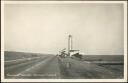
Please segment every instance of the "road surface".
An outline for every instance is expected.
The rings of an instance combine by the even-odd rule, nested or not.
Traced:
[[[118,74],[112,72],[112,71],[105,68],[89,62],[85,61],[81,61],[70,58],[61,58],[57,56],[44,56],[40,57],[36,57],[24,59],[14,60],[9,61],[5,61],[5,78],[14,79],[103,79],[118,78]]]

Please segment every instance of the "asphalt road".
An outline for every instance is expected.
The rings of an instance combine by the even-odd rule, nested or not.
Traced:
[[[118,76],[110,70],[109,70],[105,68],[89,62],[85,61],[81,61],[70,58],[62,58],[55,56],[44,56],[40,57],[37,57],[25,59],[16,60],[8,61],[5,62],[5,78],[14,79],[104,79],[117,78]]]

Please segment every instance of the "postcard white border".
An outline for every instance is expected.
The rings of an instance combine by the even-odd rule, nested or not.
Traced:
[[[127,1],[1,1],[1,82],[127,82]],[[77,3],[102,3],[100,4],[105,3],[120,3],[124,4],[124,79],[90,79],[92,80],[88,79],[5,79],[4,76],[4,4],[61,4],[61,3],[65,4],[72,3],[70,4]]]

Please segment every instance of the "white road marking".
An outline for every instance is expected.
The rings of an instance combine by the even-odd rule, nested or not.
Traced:
[[[83,62],[90,63],[92,62],[86,61]]]
[[[49,58],[45,60],[40,62],[33,66],[17,74],[17,76],[21,75],[22,74],[35,68],[36,68],[42,64],[44,64],[52,58]]]

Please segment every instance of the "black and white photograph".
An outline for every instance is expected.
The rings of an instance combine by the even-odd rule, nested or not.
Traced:
[[[1,53],[2,73],[2,77],[3,81],[12,81],[10,82],[19,81],[41,81],[39,82],[48,81],[71,81],[75,82],[84,81],[102,81],[100,80],[107,81],[111,80],[114,81],[126,81],[127,75],[127,62],[127,47],[126,49],[127,41],[126,37],[127,35],[126,13],[127,7],[127,2],[123,1],[121,2],[115,1],[111,2],[107,1],[91,1],[93,2],[85,1],[70,1],[72,2],[64,1],[25,1],[3,1],[2,8],[2,48]]]

